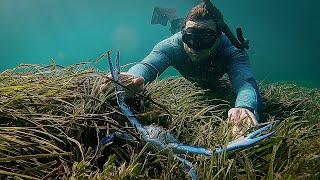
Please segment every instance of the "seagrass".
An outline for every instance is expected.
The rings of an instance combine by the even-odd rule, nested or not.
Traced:
[[[112,81],[108,77],[108,87],[103,93],[100,89],[101,83],[106,81],[106,76],[97,70],[89,63],[82,63],[65,67],[53,64],[46,67],[38,65],[21,65],[13,69],[6,70],[0,74],[0,178],[46,179],[50,178],[77,179],[177,179],[190,178],[178,162],[172,155],[168,156],[156,151],[153,147],[139,140],[139,136],[126,120],[117,105]],[[291,84],[278,83],[274,84],[260,84],[264,104],[261,118],[263,122],[277,122],[275,135],[253,147],[243,150],[220,155],[209,158],[190,155],[185,156],[195,164],[200,179],[303,179],[308,178],[315,179],[319,178],[320,166],[320,96],[320,89],[310,89]],[[163,126],[168,129],[182,142],[194,145],[199,145],[214,149],[218,145],[223,145],[231,140],[229,129],[229,125],[226,120],[227,112],[233,105],[234,97],[231,87],[227,80],[222,80],[217,89],[209,91],[201,88],[183,78],[167,78],[147,85],[142,95],[127,100],[143,124],[154,124]],[[100,140],[113,132],[127,132],[138,139],[132,142],[117,139],[112,143],[97,146]]]

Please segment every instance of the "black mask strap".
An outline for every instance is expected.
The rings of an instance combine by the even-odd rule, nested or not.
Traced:
[[[217,22],[218,28],[220,30],[225,33],[225,34],[234,46],[240,49],[249,49],[249,40],[243,37],[243,33],[241,28],[239,26],[236,30],[237,36],[236,38],[228,26],[224,21],[224,18],[222,14],[217,7],[212,4],[210,0],[204,0],[204,3],[206,7],[211,14],[213,14],[214,17],[213,17],[216,22]]]

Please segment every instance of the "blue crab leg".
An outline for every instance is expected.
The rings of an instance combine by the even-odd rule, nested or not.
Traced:
[[[269,137],[275,133],[274,131],[271,132],[261,136],[257,137],[260,133],[264,132],[272,128],[272,126],[273,125],[269,124],[251,133],[247,136],[245,137],[243,136],[235,140],[230,142],[226,147],[217,147],[215,153],[219,154],[225,151],[231,151],[240,149],[247,148]]]
[[[127,133],[115,132],[113,133],[112,133],[101,139],[99,143],[100,144],[105,145],[103,144],[108,144],[112,142],[113,142],[116,137],[123,139],[123,140],[132,141],[136,140],[136,138],[135,138],[129,134]]]
[[[272,128],[272,124],[269,124],[253,132],[248,134],[247,137],[249,138],[253,138],[260,134],[261,133],[267,130]]]
[[[212,156],[213,154],[212,150],[205,148],[197,146],[193,146],[187,145],[180,143],[169,143],[167,146],[167,148],[171,148],[176,154],[185,154],[183,153],[191,154],[195,154],[208,156]]]
[[[102,144],[108,144],[112,142],[113,142],[113,141],[116,137],[117,136],[116,133],[113,133],[105,137],[100,140],[99,145]]]
[[[147,134],[147,132],[139,122],[135,116],[131,111],[129,107],[124,103],[124,99],[122,87],[119,84],[115,83],[116,95],[118,103],[122,111],[128,119],[130,122],[137,130],[142,136],[144,139]],[[108,57],[111,74],[113,78],[116,82],[120,83],[120,75],[119,56],[119,52],[117,55],[117,60],[115,69],[113,68],[112,61],[110,57],[110,52],[108,52]]]
[[[175,155],[176,158],[180,161],[181,161],[182,164],[185,170],[187,170],[189,175],[191,176],[192,180],[196,180],[197,178],[196,170],[195,169],[192,163],[184,158],[182,158],[177,155]]]

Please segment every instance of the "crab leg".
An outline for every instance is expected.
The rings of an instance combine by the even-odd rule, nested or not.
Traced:
[[[217,147],[215,152],[218,154],[219,154],[225,151],[230,151],[247,148],[254,145],[259,142],[269,137],[275,133],[274,131],[268,133],[260,136],[257,136],[260,134],[271,129],[273,126],[270,124],[267,125],[251,133],[246,136],[243,136],[233,141],[229,142],[227,146],[222,148],[223,147]]]

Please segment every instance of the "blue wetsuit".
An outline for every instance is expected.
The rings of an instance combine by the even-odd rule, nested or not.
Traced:
[[[184,50],[181,31],[162,41],[156,45],[148,56],[144,58],[144,60],[130,68],[128,72],[136,76],[140,76],[144,77],[146,83],[153,81],[160,75],[170,66],[172,66],[179,71],[181,75],[187,79],[197,83],[202,86],[207,88],[214,87],[219,79],[226,73],[227,73],[234,89],[237,95],[235,107],[239,107],[246,108],[253,112],[258,120],[258,116],[261,104],[259,91],[253,74],[248,61],[248,56],[246,52],[235,47],[223,33],[220,38],[220,43],[214,55],[210,56],[207,61],[197,62],[192,62]]]

